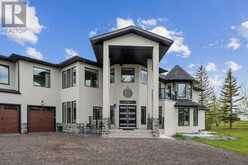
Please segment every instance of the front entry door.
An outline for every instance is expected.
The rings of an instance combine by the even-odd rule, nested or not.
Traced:
[[[136,106],[134,105],[120,105],[119,110],[119,127],[122,129],[132,129],[136,128]]]

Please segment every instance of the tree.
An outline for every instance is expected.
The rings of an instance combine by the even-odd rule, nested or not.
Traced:
[[[220,101],[222,104],[221,108],[223,113],[222,114],[222,120],[225,122],[229,122],[229,126],[230,130],[232,127],[233,121],[234,123],[237,119],[238,121],[237,114],[234,113],[239,109],[239,108],[238,102],[243,99],[241,97],[240,99],[240,94],[239,89],[241,88],[237,85],[237,81],[235,77],[234,77],[231,69],[230,68],[226,76],[223,87],[220,94]]]
[[[204,66],[202,65],[197,69],[196,76],[195,74],[196,79],[198,82],[198,87],[202,90],[199,95],[199,102],[200,104],[205,106],[209,108],[210,104],[211,106],[211,101],[213,100],[214,94],[213,89],[210,84],[209,77],[208,79],[208,74]]]

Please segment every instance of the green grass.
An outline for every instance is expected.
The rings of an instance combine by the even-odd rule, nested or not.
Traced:
[[[228,126],[229,125],[223,125],[219,128],[214,128],[210,131],[214,131],[217,132],[218,135],[230,136],[238,138],[237,140],[208,140],[204,138],[194,138],[193,140],[200,142],[216,147],[223,148],[223,149],[239,153],[244,155],[248,155],[248,122],[240,121],[234,123],[233,129],[229,129]]]

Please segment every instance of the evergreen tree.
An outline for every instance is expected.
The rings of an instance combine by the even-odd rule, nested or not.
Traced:
[[[215,94],[212,98],[211,104],[208,111],[206,113],[206,127],[207,129],[211,129],[211,127],[214,123],[215,124],[216,128],[217,126],[218,128],[221,121],[221,118],[220,103],[217,97],[216,96]]]
[[[196,79],[198,82],[198,87],[202,90],[199,95],[199,102],[200,104],[205,106],[209,108],[211,104],[211,102],[213,99],[214,94],[213,89],[210,84],[209,77],[208,79],[208,74],[204,66],[202,65],[197,69],[196,76],[195,74]]]
[[[235,77],[234,77],[231,69],[229,69],[228,73],[227,73],[223,87],[220,94],[220,101],[222,104],[221,109],[222,107],[222,120],[225,122],[229,122],[229,128],[232,128],[232,125],[237,119],[238,121],[237,114],[235,114],[235,111],[239,109],[239,107],[238,102],[243,99],[238,97],[241,95],[240,94],[239,89],[241,88],[237,85],[237,81]]]

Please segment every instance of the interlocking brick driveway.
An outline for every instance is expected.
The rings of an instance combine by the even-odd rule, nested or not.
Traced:
[[[10,165],[14,164],[21,165],[35,165],[39,164],[52,165],[70,165],[75,164],[92,165],[97,164],[101,165],[106,164],[111,164],[116,165],[121,164],[125,164],[132,165],[130,164],[150,165],[154,164],[169,165],[239,165],[248,165],[248,158],[235,154],[194,142],[186,141],[176,141],[156,139],[116,139],[93,137],[85,137],[78,135],[74,135],[50,133],[46,134],[13,135],[0,135],[0,165]]]

